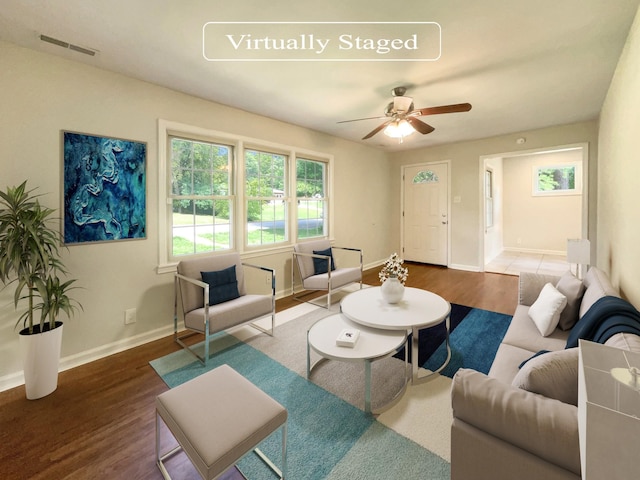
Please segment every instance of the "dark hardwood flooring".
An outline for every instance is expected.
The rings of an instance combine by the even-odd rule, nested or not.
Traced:
[[[24,387],[19,387],[0,393],[0,479],[100,479],[104,478],[161,479],[161,475],[155,464],[155,397],[168,388],[147,362],[179,349],[170,336],[61,373],[57,391],[46,397],[32,402],[25,399]],[[490,273],[477,273],[409,263],[408,286],[426,289],[439,294],[450,302],[510,314],[514,312],[517,301],[517,277]],[[198,478],[185,456],[181,454],[172,460],[174,478]],[[364,283],[379,285],[377,268],[365,272]],[[287,297],[277,301],[277,310],[281,311],[299,303]],[[163,431],[163,443],[171,440]]]

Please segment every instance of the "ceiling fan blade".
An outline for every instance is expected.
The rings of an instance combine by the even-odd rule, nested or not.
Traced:
[[[362,141],[370,138],[382,130],[394,120],[390,120],[388,121],[383,123],[377,127],[364,137],[363,136]]]
[[[355,119],[349,120],[335,122],[338,123],[346,123],[360,121],[364,120],[377,119],[381,119],[388,118],[385,116],[378,116],[374,117],[371,117]]]
[[[450,113],[465,112],[471,110],[472,106],[468,103],[464,103],[460,104],[456,104],[433,107],[430,107],[413,110],[410,114],[412,116],[418,116],[440,114]]]
[[[427,134],[433,132],[435,128],[414,117],[406,116],[406,121],[411,124],[414,129],[422,134]]]

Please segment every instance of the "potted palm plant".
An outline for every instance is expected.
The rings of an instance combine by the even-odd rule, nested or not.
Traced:
[[[80,305],[67,294],[73,287],[74,280],[63,281],[60,277],[67,273],[59,255],[60,233],[52,227],[54,210],[41,205],[33,190],[27,190],[26,181],[19,185],[0,192],[0,281],[5,285],[14,284],[14,305],[17,310],[26,301],[26,310],[18,318],[16,326],[22,324],[20,335],[27,398],[32,399],[40,398],[53,392],[57,387],[57,382],[63,323],[57,319],[62,311],[70,317]]]

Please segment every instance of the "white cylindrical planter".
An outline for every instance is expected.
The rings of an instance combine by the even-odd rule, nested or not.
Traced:
[[[390,304],[394,304],[401,301],[403,297],[405,288],[403,284],[395,277],[388,277],[383,283],[381,287],[381,293],[384,301]]]
[[[25,381],[26,397],[31,400],[45,397],[57,389],[58,371],[61,349],[63,322],[56,322],[56,327],[52,330],[41,333],[28,334],[28,329],[22,330],[19,336],[22,355]]]

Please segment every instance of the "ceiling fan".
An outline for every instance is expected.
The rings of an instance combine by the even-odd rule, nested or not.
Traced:
[[[472,109],[471,104],[465,103],[448,105],[415,109],[412,97],[405,96],[406,91],[406,87],[396,87],[391,90],[394,97],[392,101],[386,106],[384,116],[372,117],[341,121],[336,123],[343,123],[374,119],[382,119],[386,118],[388,119],[361,139],[365,140],[370,138],[384,129],[384,133],[393,138],[400,138],[401,143],[404,137],[416,131],[422,134],[426,134],[434,132],[435,128],[417,118],[422,116],[449,113],[466,112]]]

